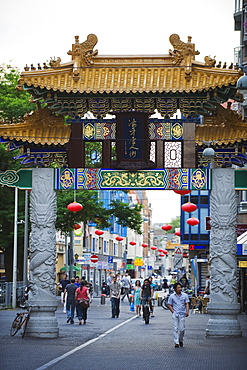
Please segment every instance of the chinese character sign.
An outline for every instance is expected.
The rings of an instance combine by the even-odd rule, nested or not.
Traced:
[[[136,112],[130,112],[126,113],[121,113],[117,114],[117,149],[118,163],[127,162],[136,162],[149,163],[149,158],[150,144],[148,126],[148,114],[144,113]]]

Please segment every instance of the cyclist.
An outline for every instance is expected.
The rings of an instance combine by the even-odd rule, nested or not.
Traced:
[[[151,276],[148,278],[152,291],[150,302],[149,305],[150,303],[150,307],[151,317],[154,317],[153,312],[154,314],[154,306],[153,302],[154,304],[153,297],[154,291],[156,287],[156,285],[157,284],[153,283],[153,279]]]

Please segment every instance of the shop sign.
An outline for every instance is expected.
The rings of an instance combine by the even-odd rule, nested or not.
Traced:
[[[242,268],[247,268],[247,261],[239,261],[239,267]]]

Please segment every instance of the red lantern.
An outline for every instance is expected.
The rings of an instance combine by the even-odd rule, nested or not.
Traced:
[[[158,249],[156,248],[158,247],[153,246],[149,249],[154,250]]]
[[[196,210],[197,208],[197,206],[193,203],[189,202],[184,204],[183,204],[181,208],[182,208],[182,210],[187,212],[190,213]]]
[[[162,253],[158,256],[163,257],[166,255],[163,253]]]
[[[164,250],[163,252],[166,256],[168,253],[168,251]]]
[[[136,242],[132,241],[128,243],[131,245],[134,246],[136,245]]]
[[[115,239],[120,242],[121,241],[124,239],[120,236],[117,236]]]
[[[74,224],[73,227],[74,230],[80,229],[81,227],[82,226],[78,224]]]
[[[176,194],[185,195],[191,193],[191,190],[173,190]]]
[[[177,236],[180,236],[180,234],[181,236],[180,231],[179,231],[175,232],[176,237]]]
[[[104,234],[104,231],[100,230],[96,230],[95,233],[96,235],[100,236]]]
[[[192,217],[188,219],[187,219],[186,223],[192,226],[198,225],[200,222],[197,218]]]
[[[80,203],[74,202],[72,204],[71,202],[68,206],[67,204],[67,209],[75,213],[76,212],[78,212],[82,210],[83,208],[83,207]]]
[[[164,250],[160,248],[159,250],[158,248],[158,252],[163,253]]]
[[[144,243],[142,245],[143,249],[144,248],[148,247],[148,244]]]
[[[161,230],[168,231],[172,229],[172,226],[167,224],[165,226],[164,224],[161,228],[163,229]]]

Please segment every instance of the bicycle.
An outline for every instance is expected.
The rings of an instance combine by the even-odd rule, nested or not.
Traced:
[[[166,310],[169,309],[168,305],[168,301],[170,294],[167,295],[167,296],[162,299],[161,304],[164,310],[165,308]]]
[[[30,316],[31,311],[31,307],[27,307],[27,312],[17,313],[15,318],[12,323],[10,331],[10,335],[13,336],[21,329],[22,329],[22,334],[21,332],[22,337],[24,337],[26,329]]]

